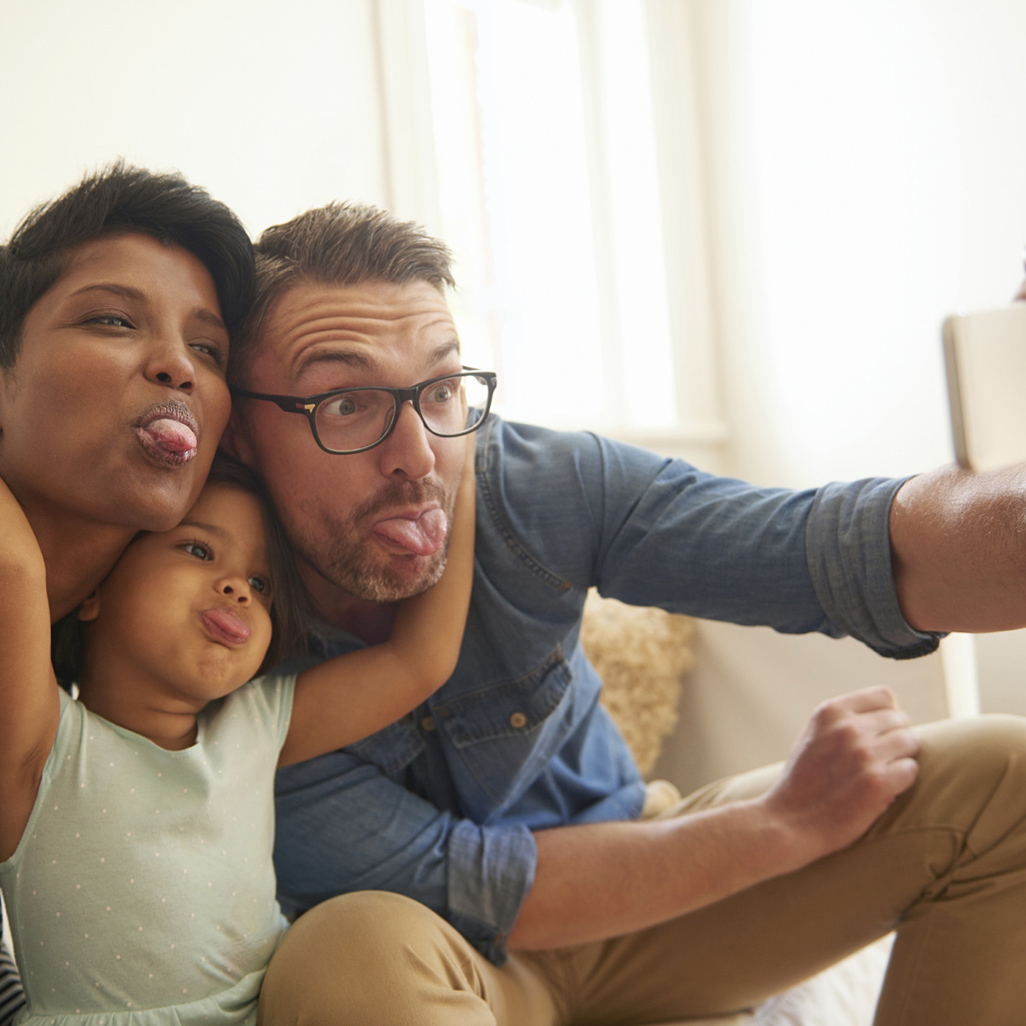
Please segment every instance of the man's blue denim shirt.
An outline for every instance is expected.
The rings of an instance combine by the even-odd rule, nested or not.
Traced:
[[[478,434],[476,462],[478,497],[475,582],[463,649],[454,676],[415,712],[357,745],[278,772],[276,864],[282,905],[295,913],[341,892],[370,889],[395,891],[415,898],[442,915],[497,964],[505,959],[505,941],[533,879],[536,851],[531,830],[561,825],[637,817],[644,802],[643,782],[617,729],[598,701],[600,683],[578,644],[582,608],[589,586],[621,601],[787,632],[855,636],[883,655],[904,659],[934,650],[938,637],[913,631],[900,614],[891,573],[888,516],[900,480],[874,479],[804,491],[762,488],[701,472],[685,463],[585,433],[560,433],[490,418]],[[288,668],[308,665],[361,644],[351,636],[319,624],[306,657]]]

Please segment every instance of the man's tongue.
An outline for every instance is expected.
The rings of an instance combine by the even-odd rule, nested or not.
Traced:
[[[380,520],[374,525],[373,531],[395,545],[402,547],[411,553],[420,556],[432,555],[442,547],[447,530],[447,518],[443,510],[437,508],[426,511],[416,518],[397,517]]]
[[[190,427],[178,420],[168,417],[156,419],[148,423],[143,429],[155,447],[169,453],[184,453],[196,448],[197,442],[196,436]]]

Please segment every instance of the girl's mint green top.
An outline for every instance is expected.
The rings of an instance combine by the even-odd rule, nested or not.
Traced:
[[[287,925],[276,900],[273,865],[273,780],[278,754],[288,729],[295,677],[263,677],[207,707],[200,716],[196,744],[184,751],[166,751],[139,735],[102,719],[62,692],[60,724],[29,823],[14,855],[0,866],[0,880],[29,1002],[18,1021],[33,1026],[157,1026],[161,1024],[255,1024],[256,1003],[265,968]]]

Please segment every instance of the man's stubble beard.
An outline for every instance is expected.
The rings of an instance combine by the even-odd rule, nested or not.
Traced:
[[[439,580],[445,568],[450,539],[455,496],[446,496],[439,486],[407,482],[391,485],[380,495],[358,507],[344,521],[333,518],[329,510],[322,515],[320,537],[325,542],[321,550],[313,553],[306,544],[298,547],[303,558],[327,580],[348,594],[366,601],[388,603],[420,594]],[[445,512],[449,528],[440,551],[428,557],[397,557],[383,565],[369,555],[371,542],[361,531],[361,525],[373,522],[375,515],[384,510],[409,505],[418,505],[427,499],[437,501]],[[388,564],[393,562],[408,563],[415,560],[421,564],[420,572],[413,578]]]

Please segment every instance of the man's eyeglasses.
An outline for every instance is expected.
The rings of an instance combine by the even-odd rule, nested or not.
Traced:
[[[469,434],[478,428],[488,413],[497,381],[495,372],[464,368],[462,372],[433,378],[408,388],[364,387],[343,388],[304,397],[258,393],[240,389],[230,389],[234,396],[273,402],[286,412],[306,415],[317,444],[330,454],[352,454],[368,450],[383,442],[394,429],[402,403],[411,402],[428,431],[439,437],[455,437]]]

